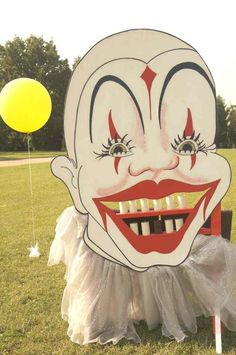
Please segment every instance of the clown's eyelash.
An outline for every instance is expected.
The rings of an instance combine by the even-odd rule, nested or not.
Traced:
[[[180,135],[177,135],[177,138],[175,138],[173,143],[171,143],[173,150],[179,154],[184,155],[188,155],[195,154],[199,152],[203,152],[206,156],[209,151],[214,153],[216,151],[216,147],[215,144],[209,145],[211,146],[206,146],[203,139],[201,139],[200,133],[196,134],[194,130],[191,136],[186,136],[185,131],[182,136],[181,138]],[[187,150],[187,146],[189,150]]]
[[[132,149],[136,147],[131,145],[132,140],[125,140],[128,135],[128,133],[121,138],[115,137],[114,139],[108,138],[107,144],[106,145],[102,144],[102,146],[101,153],[94,152],[95,156],[97,154],[96,159],[101,159],[107,156],[118,157],[127,156],[132,154]],[[115,146],[119,151],[120,152],[115,152]]]
[[[186,137],[185,133],[184,132],[182,138],[178,133],[177,139],[174,139],[174,144],[171,143],[172,148],[176,150],[179,145],[180,144],[188,139],[194,141],[198,144],[199,150],[202,149],[206,148],[206,146],[204,142],[204,140],[200,140],[200,132],[197,136],[194,130],[192,134],[190,137]]]

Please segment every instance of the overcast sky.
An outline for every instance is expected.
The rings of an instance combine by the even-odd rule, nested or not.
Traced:
[[[99,40],[113,33],[133,28],[152,28],[170,33],[184,40],[197,49],[208,65],[214,77],[218,94],[220,94],[225,98],[227,103],[236,103],[236,0],[230,0],[196,0],[146,0],[142,1],[138,0],[83,0],[1,0],[0,43],[4,44],[7,40],[12,40],[16,34],[24,39],[31,34],[42,36],[46,40],[53,39],[62,58],[68,58],[71,64],[76,56],[82,56]]]

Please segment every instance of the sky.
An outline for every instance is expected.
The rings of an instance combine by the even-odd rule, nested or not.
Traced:
[[[53,40],[61,57],[67,58],[71,64],[77,56],[82,56],[96,43],[103,38],[114,33],[134,28],[149,28],[164,31],[174,35],[187,42],[199,52],[209,67],[215,80],[217,93],[225,98],[226,103],[236,104],[236,0],[194,0],[147,0],[143,1],[137,0],[83,0],[2,0],[1,5],[0,34],[0,44],[13,39],[15,35],[26,38],[32,34],[38,36],[43,36],[44,40]]]

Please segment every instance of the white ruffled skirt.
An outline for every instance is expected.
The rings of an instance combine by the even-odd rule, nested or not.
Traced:
[[[187,331],[195,333],[197,329],[196,317],[214,315],[215,310],[220,310],[222,321],[229,330],[236,330],[236,245],[230,243],[223,238],[198,235],[195,240],[189,257],[179,266],[175,267],[159,266],[151,267],[147,271],[140,273],[114,263],[103,258],[88,248],[82,238],[84,229],[87,223],[87,218],[75,211],[74,206],[66,209],[58,219],[56,229],[56,236],[51,246],[49,258],[49,265],[58,264],[61,260],[66,266],[66,285],[63,296],[61,309],[63,318],[69,322],[68,335],[72,341],[79,344],[84,344],[95,342],[102,344],[110,342],[117,343],[121,338],[141,342],[134,325],[139,320],[145,320],[149,329],[155,328],[158,324],[162,324],[162,334],[180,341],[184,339]]]

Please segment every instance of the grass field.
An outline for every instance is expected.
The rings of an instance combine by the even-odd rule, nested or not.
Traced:
[[[32,165],[34,197],[34,202],[36,237],[39,242],[42,255],[39,259],[29,259],[27,248],[32,244],[32,233],[29,186],[28,179],[28,166],[23,166],[0,168],[0,268],[0,354],[46,355],[53,354],[63,354],[67,355],[78,354],[109,354],[138,354],[142,355],[161,354],[170,355],[215,354],[214,337],[211,332],[211,320],[201,317],[198,322],[199,328],[197,335],[190,335],[184,342],[179,344],[161,336],[160,328],[149,332],[144,323],[138,324],[137,329],[142,341],[142,345],[135,345],[127,341],[122,341],[115,346],[111,345],[101,346],[95,344],[80,346],[72,343],[66,335],[67,323],[62,320],[60,314],[60,304],[65,283],[63,279],[65,269],[63,265],[48,267],[47,262],[50,245],[54,235],[55,220],[65,207],[71,205],[71,200],[63,184],[51,175],[49,164]],[[226,330],[223,337],[224,354],[236,354],[236,334]],[[223,202],[223,207],[233,209],[236,217],[236,179],[233,179],[231,188]],[[236,150],[224,150],[222,152],[232,164],[235,176],[236,176]],[[234,220],[232,236],[236,242],[236,225]]]

